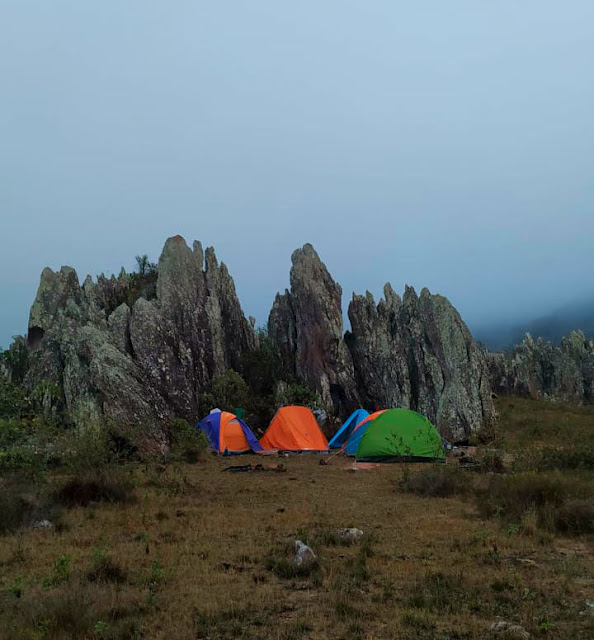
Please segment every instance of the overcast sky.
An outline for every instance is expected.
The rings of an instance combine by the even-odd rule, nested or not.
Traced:
[[[264,323],[276,291],[288,286],[291,250],[311,241],[349,299],[353,291],[379,293],[387,280],[399,291],[407,283],[449,296],[472,328],[488,322],[533,316],[593,290],[592,256],[594,232],[594,2],[590,0],[415,0],[191,0],[0,1],[0,346],[7,347],[11,335],[26,332],[28,313],[43,267],[74,266],[80,277],[132,267],[137,253],[157,259],[166,237],[177,234],[215,246],[218,257],[228,264],[245,311]]]

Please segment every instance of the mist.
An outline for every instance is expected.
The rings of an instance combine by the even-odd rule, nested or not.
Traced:
[[[28,314],[43,267],[75,266],[80,277],[134,267],[134,256],[146,253],[156,261],[166,237],[176,234],[214,246],[232,274],[245,313],[264,323],[276,292],[288,286],[291,251],[311,241],[342,288],[345,308],[353,291],[380,294],[385,281],[401,292],[405,283],[448,296],[471,328],[537,317],[592,293],[594,86],[592,82],[594,4],[585,0],[478,3],[468,0],[406,2],[332,0],[285,3],[269,0],[202,2],[83,2],[0,1],[0,204],[2,248],[0,252],[0,346],[7,347],[13,334],[26,332]]]

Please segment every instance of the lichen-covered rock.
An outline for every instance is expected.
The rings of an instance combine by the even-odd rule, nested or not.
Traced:
[[[47,380],[62,390],[70,418],[79,426],[107,419],[146,450],[163,451],[167,446],[169,418],[176,415],[194,421],[198,419],[198,398],[214,375],[238,364],[243,352],[253,347],[255,340],[253,329],[243,315],[232,280],[224,264],[219,265],[212,248],[206,250],[206,269],[201,245],[195,243],[192,251],[179,235],[166,241],[157,270],[152,267],[148,274],[127,274],[122,270],[118,278],[100,276],[95,283],[89,276],[81,288],[75,270],[64,266],[57,274],[48,269],[43,272],[39,289],[30,314],[29,343],[32,349],[32,362],[27,381],[32,386]]]
[[[445,297],[430,294],[425,288],[418,297],[413,288],[407,286],[402,301],[388,283],[384,289],[384,298],[376,305],[370,292],[363,296],[354,295],[349,309],[352,331],[347,333],[346,340],[352,354],[359,392],[366,405],[384,407],[399,406],[414,409],[429,417],[444,436],[462,441],[495,418],[491,394],[486,357],[476,346],[471,334],[455,309]]]
[[[576,403],[591,403],[594,399],[594,342],[587,339],[581,331],[576,331],[563,338],[559,346],[540,339],[534,340],[528,333],[522,342],[508,353],[487,354],[492,388],[497,392],[526,396],[547,398]]]
[[[290,278],[291,290],[283,295],[277,295],[268,323],[270,337],[280,353],[284,375],[294,376],[317,391],[325,404],[338,415],[347,415],[358,403],[352,359],[343,339],[343,327],[341,301],[342,289],[333,279],[310,243],[293,252]]]
[[[58,273],[49,268],[43,270],[35,300],[30,311],[28,340],[30,346],[35,346],[41,341],[46,330],[51,327],[59,312],[66,307],[67,303],[71,301],[75,304],[79,304],[81,299],[81,291],[76,271],[70,267],[63,266]]]
[[[122,352],[132,354],[132,348],[130,334],[130,321],[131,313],[130,309],[126,303],[122,303],[108,316],[107,323],[112,339],[116,347]]]
[[[167,420],[170,412],[164,401],[150,385],[147,377],[129,355],[116,347],[109,332],[81,319],[82,310],[71,305],[67,306],[57,313],[52,326],[48,328],[42,341],[32,351],[27,383],[32,386],[47,381],[62,391],[71,421],[79,428],[86,428],[109,423],[146,452],[163,454],[168,444]]]
[[[213,248],[207,248],[205,258],[200,243],[195,243],[192,251],[179,235],[167,240],[159,261],[159,274],[157,282],[157,299],[149,301],[140,298],[133,307],[130,325],[130,336],[134,356],[176,415],[193,421],[198,417],[198,397],[214,376],[238,365],[242,353],[254,347],[254,332],[242,312],[233,282],[224,264],[219,266]]]

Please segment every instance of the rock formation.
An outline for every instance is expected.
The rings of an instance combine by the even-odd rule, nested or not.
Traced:
[[[588,404],[594,402],[594,341],[588,340],[581,331],[576,331],[563,338],[559,347],[541,339],[534,340],[528,333],[522,342],[507,353],[488,354],[491,383],[494,390],[499,393],[506,393],[537,398],[541,397],[556,400],[584,404]]]
[[[150,287],[150,275],[145,279],[122,272],[118,278],[99,277],[95,283],[89,276],[81,288],[75,271],[67,266],[56,273],[49,269],[43,271],[38,292],[30,313],[28,341],[32,351],[27,383],[33,385],[42,380],[50,381],[63,391],[66,406],[73,421],[81,426],[107,418],[146,450],[163,451],[168,445],[168,419],[174,415],[195,421],[198,413],[198,396],[214,375],[236,365],[242,353],[254,345],[254,331],[243,315],[232,280],[224,264],[219,265],[212,249],[206,250],[206,262],[199,242],[192,251],[179,235],[166,241],[159,263],[155,286]]]
[[[168,423],[173,416],[195,421],[199,416],[199,399],[214,377],[230,368],[239,369],[243,354],[256,346],[254,323],[244,317],[232,279],[223,263],[219,264],[212,248],[204,250],[197,241],[191,249],[179,235],[166,241],[157,266],[139,259],[139,273],[86,279],[81,287],[75,270],[64,266],[58,273],[45,268],[30,316],[28,339],[31,354],[26,383],[32,386],[47,380],[59,393],[71,420],[79,426],[108,420],[146,451],[164,451],[168,445]],[[446,299],[423,290],[420,296],[408,287],[402,300],[387,284],[384,298],[376,305],[371,295],[354,296],[349,308],[352,331],[343,336],[341,290],[310,244],[293,252],[289,291],[277,296],[268,320],[269,337],[280,359],[280,382],[298,381],[315,390],[335,416],[345,417],[356,406],[409,407],[425,413],[448,438],[464,439],[493,417],[486,353],[479,350],[457,312]]]
[[[491,396],[486,358],[476,345],[468,329],[453,306],[443,296],[433,295],[425,288],[418,297],[413,288],[407,286],[402,300],[388,283],[384,289],[384,298],[376,305],[369,291],[365,296],[354,295],[348,309],[352,331],[346,335],[346,341],[352,353],[358,389],[365,405],[369,407],[383,407],[400,406],[417,410],[430,418],[444,435],[455,440],[464,440],[483,425],[494,419],[495,414]]]
[[[283,376],[290,378],[295,378],[316,390],[326,405],[333,408],[335,415],[345,415],[358,405],[358,397],[355,386],[354,370],[351,355],[343,339],[343,327],[341,301],[342,289],[333,279],[310,243],[292,253],[292,266],[290,274],[291,290],[277,295],[268,322],[269,335],[279,352]]]
[[[342,416],[360,403],[368,408],[400,406],[415,409],[427,415],[445,436],[458,440],[465,439],[494,417],[486,356],[476,347],[471,334],[452,305],[444,297],[431,295],[425,288],[419,297],[408,286],[402,300],[387,284],[384,291],[385,297],[376,305],[370,293],[365,296],[354,296],[349,308],[352,331],[342,336],[341,288],[333,280],[311,245],[306,245],[292,255],[291,290],[277,296],[269,318],[269,334],[280,355],[283,373],[315,388],[328,406]]]

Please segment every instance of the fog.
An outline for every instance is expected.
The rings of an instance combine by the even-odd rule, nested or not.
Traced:
[[[28,313],[43,267],[74,266],[81,277],[133,268],[135,255],[146,253],[156,261],[166,237],[176,234],[213,246],[232,274],[245,312],[264,324],[275,293],[288,286],[291,251],[306,242],[312,242],[342,288],[345,306],[353,291],[380,294],[386,280],[401,291],[406,283],[448,296],[471,327],[537,316],[594,291],[592,279],[594,111],[594,4],[589,0],[418,1],[260,0],[87,2],[0,0],[0,346],[7,347],[12,335],[26,331]]]

